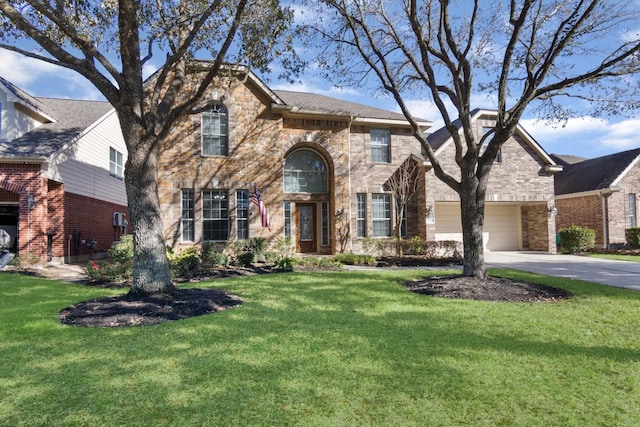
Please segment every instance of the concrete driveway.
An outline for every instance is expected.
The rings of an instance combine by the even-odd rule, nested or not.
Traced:
[[[634,262],[599,259],[585,256],[565,255],[557,255],[539,252],[499,252],[485,251],[485,262],[488,267],[499,267],[515,269],[553,276],[563,277],[593,282],[640,291],[640,262]]]

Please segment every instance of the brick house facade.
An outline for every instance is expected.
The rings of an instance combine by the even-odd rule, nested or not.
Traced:
[[[493,166],[489,178],[485,208],[484,243],[487,250],[525,250],[555,252],[555,219],[551,211],[554,205],[553,194],[554,174],[561,169],[533,138],[519,125],[514,134],[503,146],[500,153]],[[428,220],[427,238],[439,240],[445,239],[462,240],[458,195],[444,183],[436,178],[432,170],[427,172],[427,189],[426,204],[434,207],[432,216]],[[449,133],[443,128],[431,134],[428,138],[445,170],[453,176],[459,177],[459,169],[455,161],[455,150]],[[487,110],[473,110],[472,121],[478,141],[486,129],[495,126],[496,112]],[[460,128],[459,121],[455,123]]]
[[[272,241],[284,236],[292,237],[296,251],[323,254],[342,252],[362,252],[363,238],[391,236],[397,210],[393,195],[385,187],[385,183],[404,161],[413,156],[423,159],[420,146],[405,118],[400,114],[319,95],[271,89],[250,72],[240,77],[241,85],[222,80],[214,83],[209,96],[199,107],[200,113],[191,115],[178,122],[159,150],[158,171],[160,200],[167,244],[177,250],[203,242],[221,243],[251,237],[264,237]],[[555,251],[555,223],[548,213],[553,203],[553,173],[560,169],[525,131],[519,127],[517,134],[503,148],[504,162],[494,168],[490,185],[489,219],[496,215],[498,223],[508,218],[513,227],[508,237],[499,237],[500,231],[490,230],[488,238],[510,240],[501,246],[489,244],[487,248]],[[461,239],[457,196],[434,176],[427,163],[423,161],[419,190],[408,204],[402,230],[405,237],[417,236],[424,239]],[[271,231],[262,227],[257,207],[249,202],[255,185],[258,189],[271,217]],[[438,144],[439,155],[447,166],[453,165],[453,150],[444,137]],[[479,131],[491,121],[491,112],[479,111],[474,117]],[[193,91],[198,80],[197,72],[193,72],[185,93]],[[427,130],[431,123],[422,122],[423,130]]]
[[[113,212],[127,214],[126,195],[121,175],[126,157],[126,151],[116,116],[108,103],[89,101],[33,97],[0,77],[0,230],[0,250],[12,252],[22,257],[32,256],[36,261],[72,261],[87,258],[107,249],[127,229],[113,225]],[[115,162],[110,166],[110,157],[113,153]]]
[[[640,202],[640,148],[591,159],[585,159],[566,156],[555,156],[558,162],[564,165],[564,171],[556,176],[555,187],[558,229],[566,228],[575,225],[591,228],[596,231],[596,246],[605,248],[626,244],[625,232],[626,228],[639,226],[638,206]]]

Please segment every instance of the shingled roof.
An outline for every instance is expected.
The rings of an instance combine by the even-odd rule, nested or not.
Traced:
[[[351,116],[357,118],[363,118],[383,120],[401,121],[406,122],[406,118],[403,114],[361,104],[343,100],[323,95],[301,92],[282,90],[273,91],[290,107],[296,112],[304,113],[323,114],[341,116]],[[419,122],[426,123],[426,120],[418,119]]]
[[[6,142],[0,142],[0,157],[30,157],[45,158],[54,154],[73,141],[99,119],[113,109],[108,102],[49,98],[32,98],[50,111],[55,120],[42,125],[12,141]]]
[[[592,159],[588,159],[578,163],[566,165],[563,171],[555,175],[555,194],[560,195],[593,191],[606,189],[612,187],[634,163],[638,161],[640,154],[640,148],[635,149],[609,155]]]

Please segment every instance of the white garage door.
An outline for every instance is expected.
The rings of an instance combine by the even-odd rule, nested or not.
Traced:
[[[485,208],[485,223],[483,233],[483,237],[485,248],[489,250],[500,251],[518,250],[518,242],[519,206],[512,205],[487,204]],[[459,204],[455,203],[440,203],[435,206],[436,228],[436,240],[455,240],[462,241],[462,236]]]

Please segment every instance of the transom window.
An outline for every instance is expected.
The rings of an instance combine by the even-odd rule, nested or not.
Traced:
[[[201,118],[202,150],[202,154],[208,156],[226,156],[228,153],[228,113],[226,107],[221,104],[215,104],[207,111],[202,113]]]
[[[327,167],[324,161],[320,155],[313,151],[305,149],[301,149],[292,153],[287,157],[284,168],[284,192],[328,193],[328,180]]]
[[[371,148],[371,154],[372,162],[386,163],[390,163],[391,159],[390,148],[390,129],[376,129],[374,128],[370,130]]]

